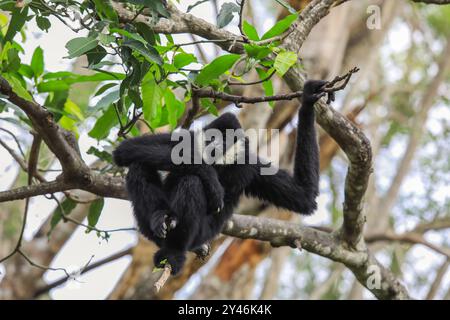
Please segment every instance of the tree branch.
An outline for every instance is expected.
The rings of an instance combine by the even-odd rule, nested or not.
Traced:
[[[372,154],[369,142],[363,133],[344,116],[327,106],[323,101],[315,105],[317,121],[333,138],[345,152],[350,162],[345,185],[344,224],[340,232],[326,233],[321,231],[267,218],[234,215],[227,224],[223,232],[228,235],[243,238],[251,238],[269,242],[276,246],[283,245],[297,247],[298,243],[306,250],[311,252],[345,264],[355,275],[357,279],[380,299],[404,299],[409,298],[407,291],[388,269],[384,268],[368,251],[361,236],[365,218],[362,212],[363,200],[372,166]],[[34,127],[62,163],[64,172],[78,173],[78,177],[85,177],[84,181],[77,181],[77,187],[104,196],[126,198],[123,180],[107,176],[93,175],[85,169],[85,165],[64,137],[60,128],[52,121],[50,113],[36,103],[27,101],[15,95],[6,81],[0,77],[0,92],[7,95],[9,100],[25,111],[32,121]],[[193,16],[179,11],[173,5],[169,5],[170,19],[162,18],[152,29],[158,33],[182,33],[189,32],[210,40],[227,40],[216,43],[229,52],[242,53],[244,39]],[[314,26],[327,14],[333,5],[339,2],[334,0],[313,0],[301,13],[293,28],[283,39],[285,49],[292,51],[298,51]],[[301,91],[305,80],[302,70],[295,67],[286,72],[284,79],[294,93]],[[135,18],[135,14],[123,8],[120,4],[114,3],[121,21],[126,22]],[[34,190],[20,190],[18,198],[46,193],[33,186]],[[369,286],[374,266],[380,280],[380,286]],[[51,189],[48,183],[42,183],[55,192],[62,186],[57,182],[52,182],[56,184]],[[138,15],[135,20],[148,23],[147,18],[143,15]],[[6,198],[15,198],[9,194]]]
[[[225,50],[236,53],[240,53],[244,52],[243,45],[245,41],[242,37],[222,29],[218,29],[215,25],[209,23],[204,20],[187,13],[184,13],[179,10],[172,4],[168,2],[167,9],[170,14],[170,19],[162,18],[154,25],[150,25],[155,33],[170,34],[191,33],[210,40],[228,40],[225,42],[220,42],[216,44]],[[117,13],[121,22],[129,22],[135,17],[134,13],[126,9],[122,4],[113,1],[113,6]],[[141,22],[149,24],[149,18],[144,15],[138,15],[134,21]]]
[[[66,190],[73,189],[77,187],[77,185],[62,181],[63,180],[56,180],[49,182],[44,182],[36,185],[32,185],[20,187],[15,189],[0,192],[0,202],[10,201],[28,198],[31,197],[65,191]]]
[[[6,96],[9,101],[24,111],[31,121],[34,128],[41,136],[51,150],[59,160],[64,170],[69,174],[73,173],[76,175],[89,170],[84,163],[75,149],[69,143],[67,135],[68,133],[63,131],[53,120],[52,114],[45,108],[33,101],[30,101],[18,96],[13,90],[7,80],[0,76],[0,93]]]
[[[367,236],[365,239],[367,243],[372,243],[378,241],[395,241],[412,244],[420,244],[427,247],[432,250],[438,253],[443,255],[450,260],[450,250],[446,248],[442,248],[436,245],[429,242],[424,238],[422,234],[415,232],[409,232],[402,234],[397,234],[390,232],[380,234],[375,234]]]
[[[99,267],[119,259],[132,253],[132,247],[127,249],[123,250],[105,258],[90,264],[81,270],[80,275],[84,274]],[[36,291],[32,297],[36,298],[54,288],[59,286],[63,284],[71,278],[69,276],[65,276],[38,289]]]
[[[240,238],[249,239],[255,239],[269,242],[275,246],[281,246],[285,245],[293,247],[297,247],[296,242],[300,241],[301,247],[305,250],[344,264],[353,272],[361,284],[367,288],[379,299],[410,299],[406,290],[390,271],[383,266],[367,251],[356,251],[349,249],[347,245],[340,241],[340,237],[338,233],[328,233],[311,228],[283,221],[261,217],[247,216],[235,214],[227,223],[222,232],[227,235]],[[376,273],[380,280],[379,286],[371,287],[371,277]]]
[[[450,0],[411,0],[414,2],[419,3],[432,4],[443,5],[450,4]]]

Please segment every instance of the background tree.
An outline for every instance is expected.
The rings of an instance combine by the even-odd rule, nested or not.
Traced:
[[[384,299],[449,298],[448,230],[450,226],[448,157],[449,123],[450,1],[341,1],[337,0],[289,1],[195,1],[177,4],[154,1],[32,1],[3,1],[0,5],[0,142],[8,167],[1,179],[9,183],[0,194],[0,232],[1,298],[44,298],[54,288],[76,283],[86,275],[104,272],[121,261],[123,274],[109,270],[118,280],[108,298],[199,298],[290,298],[333,299],[374,297]],[[110,152],[122,139],[148,132],[165,131],[203,121],[225,109],[237,112],[244,127],[279,129],[279,166],[291,169],[295,132],[295,115],[299,104],[296,99],[283,100],[282,94],[292,91],[299,98],[305,77],[331,79],[356,66],[360,68],[332,108],[322,103],[316,105],[317,121],[321,128],[321,204],[316,216],[300,222],[297,217],[253,200],[243,199],[237,213],[213,245],[213,255],[206,265],[192,257],[181,275],[170,279],[158,294],[152,286],[160,274],[152,272],[151,258],[156,247],[142,239],[129,248],[137,232],[127,224],[109,227],[115,215],[125,213],[110,208],[113,198],[126,199],[122,171],[112,164]],[[43,34],[62,27],[71,37],[50,40],[66,42],[68,60],[74,65],[50,72],[48,52],[39,47],[25,50],[35,25]],[[69,243],[83,229],[86,239],[95,235],[111,254],[95,258],[79,241],[70,247]],[[59,264],[57,255],[75,250],[78,268],[74,275],[68,265]],[[33,219],[40,203],[54,207],[38,221]],[[262,95],[270,102],[245,104]],[[269,147],[272,139],[261,136],[261,141]]]

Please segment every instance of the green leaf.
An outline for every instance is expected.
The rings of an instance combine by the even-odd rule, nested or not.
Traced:
[[[68,58],[74,58],[80,56],[85,53],[93,49],[98,45],[98,41],[96,38],[90,37],[80,37],[72,39],[68,42],[67,43],[65,47],[68,49],[68,54],[69,54]]]
[[[37,85],[38,92],[48,92],[55,91],[68,90],[70,86],[75,83],[90,82],[96,82],[114,80],[120,80],[124,79],[125,75],[118,73],[110,73],[112,72],[104,73],[98,73],[91,75],[80,75],[74,74],[70,72],[56,72],[54,73],[48,73],[43,76],[44,80],[51,79],[48,81],[42,82]],[[53,79],[59,79],[57,80],[51,80]]]
[[[109,153],[105,151],[101,151],[95,147],[91,146],[87,151],[86,153],[89,154],[97,156],[100,159],[104,161],[109,163],[113,163],[112,155]]]
[[[33,54],[30,66],[33,71],[35,79],[36,78],[38,78],[44,71],[44,63],[43,50],[38,46],[35,50]]]
[[[296,63],[298,58],[296,53],[294,52],[289,51],[285,51],[278,54],[275,60],[274,67],[279,76],[283,76],[289,69],[291,67]]]
[[[132,40],[127,40],[122,43],[122,45],[130,48],[135,51],[136,51],[142,55],[151,62],[153,62],[159,65],[163,65],[163,61],[158,52],[154,47],[145,45],[142,43],[138,41]]]
[[[117,83],[109,83],[107,84],[106,84],[99,88],[95,94],[94,93],[94,97],[101,95],[103,93],[109,89],[117,85]]]
[[[197,58],[192,54],[184,53],[178,53],[174,58],[173,65],[178,69],[183,68],[183,67],[188,65],[191,63],[197,62]]]
[[[271,80],[267,80],[262,83],[263,88],[266,96],[270,96],[274,94],[274,92],[272,82]],[[269,74],[269,73],[260,68],[256,68],[256,70],[261,80],[267,78]],[[273,109],[274,106],[274,101],[270,101],[269,104]]]
[[[85,53],[86,54],[88,60],[88,64],[89,66],[90,67],[99,63],[107,54],[107,51],[101,46],[99,45]]]
[[[2,74],[2,75],[8,82],[11,86],[14,92],[20,97],[24,99],[29,101],[33,101],[32,97],[29,92],[25,89],[20,81],[15,77],[8,74]]]
[[[49,237],[51,233],[59,222],[63,219],[63,215],[69,215],[71,212],[76,206],[76,202],[75,202],[69,198],[67,198],[61,202],[59,206],[53,211],[52,217],[50,223],[50,229],[47,235]]]
[[[36,19],[36,23],[39,28],[43,31],[48,32],[49,28],[51,27],[51,23],[48,18],[41,16],[37,16]]]
[[[64,111],[68,112],[67,113],[72,115],[79,119],[77,120],[83,121],[84,119],[84,117],[81,110],[78,105],[77,105],[72,101],[69,99],[68,98],[64,105]]]
[[[98,140],[101,140],[105,138],[109,135],[111,129],[118,123],[118,119],[116,113],[115,108],[113,104],[111,104],[104,114],[97,120],[93,128],[88,134],[89,136]]]
[[[76,124],[78,122],[71,117],[64,115],[63,115],[58,122],[60,126],[66,130],[70,131],[74,133],[77,139],[78,139],[79,135],[78,129]]]
[[[41,93],[45,92],[64,91],[69,89],[71,87],[65,81],[61,80],[49,80],[51,81],[42,82],[37,85],[37,91]]]
[[[151,9],[155,12],[166,18],[170,16],[170,14],[167,10],[163,4],[161,0],[129,0],[125,2],[127,2],[138,5],[143,5]]]
[[[134,24],[139,34],[145,39],[147,43],[151,45],[155,44],[156,40],[155,39],[155,35],[154,31],[150,28],[150,26],[142,22],[138,22]]]
[[[114,22],[118,22],[118,18],[117,14],[113,8],[110,1],[108,0],[93,0],[93,1],[95,5],[96,13],[97,13],[101,16],[106,18]]]
[[[173,93],[170,89],[167,89],[164,95],[164,98],[168,114],[168,121],[170,126],[172,130],[176,128],[177,124],[178,116],[179,114],[181,116],[184,112],[185,107],[183,103],[176,99],[175,95]]]
[[[231,68],[236,61],[240,58],[240,55],[234,54],[227,54],[218,57],[209,64],[202,69],[196,78],[195,82],[200,85],[207,85],[211,80],[216,79],[221,75]]]
[[[117,28],[111,28],[110,31],[112,33],[117,33],[123,36],[140,42],[144,44],[148,43],[147,42],[140,34],[136,33],[132,33],[126,30]]]
[[[228,3],[224,3],[221,7],[221,8],[217,17],[217,27],[222,28],[229,24],[232,21],[234,12],[239,12],[240,8],[237,4],[229,2]]]
[[[261,37],[261,40],[269,39],[277,36],[281,34],[288,29],[293,22],[297,19],[298,15],[296,14],[292,14],[279,21]]]
[[[269,55],[272,51],[271,49],[264,46],[252,45],[248,44],[244,44],[244,48],[248,55],[248,56],[256,59],[259,60],[263,59]]]
[[[138,108],[142,108],[143,104],[143,102],[138,91],[133,89],[129,89],[128,91],[128,95],[131,100],[137,107]]]
[[[14,73],[18,71],[20,68],[21,63],[20,61],[19,54],[18,56],[19,52],[16,48],[10,48],[7,52],[7,62],[8,62],[5,67],[4,65],[4,70],[10,73]]]
[[[19,70],[19,74],[20,74],[25,77],[29,79],[32,79],[34,75],[34,73],[30,66],[26,64],[21,64]]]
[[[112,35],[100,33],[98,36],[98,39],[101,44],[105,45],[109,45],[111,43],[116,41],[116,37],[112,36]]]
[[[109,106],[120,98],[120,93],[118,89],[107,94],[101,98],[95,106],[90,109],[90,112],[95,112],[101,110],[106,110]]]
[[[98,222],[99,219],[104,206],[104,198],[100,198],[93,201],[90,206],[88,216],[87,215],[88,225],[91,227],[95,227]]]
[[[210,99],[206,98],[201,98],[200,101],[200,105],[204,108],[210,113],[216,116],[220,115],[218,113],[217,107],[212,103]]]
[[[257,41],[259,40],[259,37],[257,32],[254,26],[250,24],[245,20],[243,22],[243,29],[244,33],[250,40]]]
[[[150,122],[150,123],[156,119],[158,114],[158,110],[161,106],[161,101],[163,94],[160,87],[156,83],[154,79],[152,74],[149,72],[144,78],[141,85],[142,98],[143,102],[143,110],[144,118]]]
[[[17,33],[21,31],[22,28],[27,20],[28,16],[28,7],[24,7],[26,8],[14,8],[11,14],[12,14],[8,29],[4,37],[2,42],[3,44],[7,42],[12,42],[12,41]]]

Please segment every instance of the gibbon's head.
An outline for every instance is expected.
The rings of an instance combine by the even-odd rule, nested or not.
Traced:
[[[204,162],[208,164],[224,166],[224,165],[241,164],[245,164],[247,151],[249,149],[249,141],[244,132],[241,128],[237,129],[232,129],[224,127],[212,127],[210,126],[194,132],[195,150],[200,153]]]

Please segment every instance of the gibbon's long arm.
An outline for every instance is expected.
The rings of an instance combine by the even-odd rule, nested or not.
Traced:
[[[303,214],[312,214],[317,208],[316,198],[319,192],[319,151],[316,138],[316,131],[314,126],[315,118],[313,105],[316,101],[326,94],[319,90],[327,82],[323,81],[309,81],[305,83],[302,101],[302,106],[299,111],[298,118],[297,141],[294,169],[294,174],[292,177],[286,170],[280,170],[274,175],[256,175],[252,182],[245,190],[246,194],[259,198],[280,207]]]

